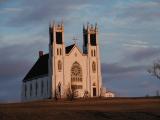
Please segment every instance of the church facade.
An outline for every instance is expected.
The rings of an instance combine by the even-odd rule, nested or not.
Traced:
[[[44,55],[42,51],[39,52],[39,57],[37,61],[26,75],[23,80],[22,85],[22,101],[38,100],[42,99],[61,98],[66,98],[70,93],[74,93],[74,97],[79,98],[86,97],[84,96],[91,97],[96,97],[101,96],[102,81],[101,70],[99,43],[98,34],[98,29],[97,25],[92,25],[88,24],[85,26],[83,26],[83,50],[80,49],[76,43],[69,46],[65,46],[64,33],[64,27],[63,23],[59,24],[53,23],[49,28],[49,33],[50,37],[49,42],[49,53]]]

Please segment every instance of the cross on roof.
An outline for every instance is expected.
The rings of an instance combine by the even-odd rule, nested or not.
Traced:
[[[76,41],[79,40],[75,37],[73,37],[73,40],[76,45]]]

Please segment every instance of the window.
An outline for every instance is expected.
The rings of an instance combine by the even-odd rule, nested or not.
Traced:
[[[82,85],[72,85],[71,88],[75,90],[76,89],[82,89]]]
[[[94,56],[96,56],[96,53],[94,49]]]
[[[47,95],[48,93],[48,79],[47,81]]]
[[[92,64],[92,71],[95,72],[96,72],[96,63],[94,61]]]
[[[35,87],[35,95],[37,96],[38,85],[36,80]]]
[[[57,55],[59,55],[59,49],[57,47]]]
[[[96,34],[90,34],[90,42],[92,46],[96,46]]]
[[[25,96],[26,98],[27,92],[27,85],[25,83],[24,88]]]
[[[30,85],[30,96],[32,96],[32,82]]]
[[[93,50],[91,50],[91,56],[93,56]]]
[[[60,60],[58,62],[58,70],[61,71],[62,69],[62,64]]]
[[[74,82],[82,82],[82,70],[80,64],[77,62],[73,63],[73,64],[71,68],[71,81]]]
[[[62,44],[62,32],[56,32],[56,43],[58,44]]]
[[[44,84],[42,80],[41,83],[41,95],[43,95]]]
[[[62,55],[62,51],[60,47],[60,55]]]

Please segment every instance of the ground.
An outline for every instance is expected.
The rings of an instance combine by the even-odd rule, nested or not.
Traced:
[[[94,98],[96,99],[91,99],[83,100],[85,99],[71,101],[63,100],[56,101],[52,100],[39,101],[22,103],[2,104],[0,104],[0,120],[160,120],[160,98],[120,98],[108,99],[104,99]]]

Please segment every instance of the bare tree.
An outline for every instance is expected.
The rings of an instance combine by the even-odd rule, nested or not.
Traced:
[[[76,97],[75,94],[75,89],[71,89],[70,86],[67,90],[67,99],[71,101]]]
[[[86,89],[84,92],[84,94],[83,98],[86,98],[84,99],[89,98],[89,93]]]
[[[150,74],[156,77],[160,80],[160,60],[155,62],[154,61],[153,65],[148,71]]]

